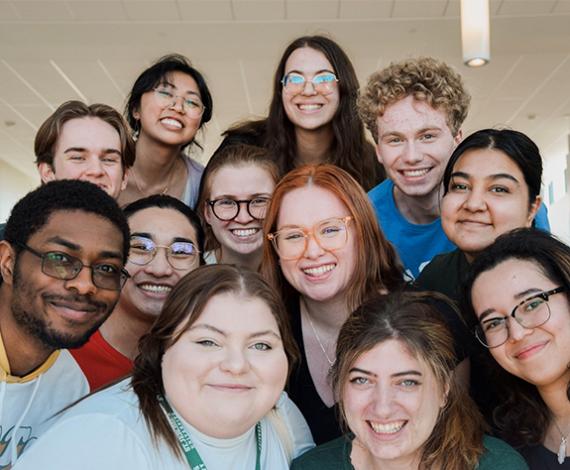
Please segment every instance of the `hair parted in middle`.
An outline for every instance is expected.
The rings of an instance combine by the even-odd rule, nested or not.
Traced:
[[[176,455],[183,458],[178,441],[156,397],[165,392],[162,377],[162,358],[165,352],[178,341],[183,334],[199,319],[207,304],[213,297],[222,294],[231,293],[248,298],[256,298],[261,300],[268,306],[276,321],[288,362],[290,371],[299,358],[299,351],[293,338],[283,302],[276,292],[255,272],[233,265],[218,264],[202,266],[185,275],[176,285],[170,293],[159,316],[149,332],[140,339],[139,346],[139,354],[135,360],[132,381],[132,387],[139,400],[141,412],[150,430],[156,445],[162,438]],[[239,312],[228,312],[228,315],[239,315]]]
[[[207,209],[207,204],[211,196],[213,178],[220,169],[226,166],[231,166],[238,167],[252,165],[257,166],[267,171],[276,185],[280,177],[280,172],[273,156],[269,151],[263,148],[251,145],[243,144],[233,144],[218,148],[207,163],[201,178],[199,196],[196,210],[202,222],[205,233],[205,250],[210,251],[218,248],[219,244],[214,235],[209,224],[206,222],[204,214]]]
[[[298,49],[307,47],[321,52],[330,63],[338,79],[339,97],[339,106],[331,122],[334,135],[329,163],[335,164],[348,172],[368,191],[384,178],[383,168],[378,164],[373,146],[366,139],[364,126],[357,112],[357,100],[359,93],[359,85],[357,76],[349,57],[336,42],[326,36],[315,35],[300,37],[292,41],[285,49],[274,74],[272,88],[272,98],[267,119],[239,124],[226,131],[225,135],[231,138],[234,134],[261,135],[262,145],[270,150],[277,160],[281,171],[285,173],[293,169],[297,158],[297,148],[294,126],[286,115],[282,102],[283,88],[282,80],[285,74],[286,63],[292,53]]]
[[[391,291],[398,289],[403,286],[403,271],[398,257],[393,247],[380,230],[373,210],[367,195],[357,181],[341,168],[330,164],[313,164],[302,166],[286,174],[276,187],[263,225],[264,235],[277,231],[277,222],[282,201],[286,194],[296,189],[311,186],[316,186],[331,192],[348,210],[353,219],[354,236],[356,237],[356,262],[349,289],[347,309],[352,310],[362,303],[366,298],[379,292],[384,289]],[[280,292],[286,300],[294,291],[283,275],[279,266],[279,257],[267,237],[264,241],[263,254],[260,271],[266,280]]]
[[[46,163],[53,167],[54,151],[61,133],[62,128],[65,123],[74,119],[91,118],[97,118],[108,124],[116,130],[119,135],[122,167],[124,171],[132,166],[135,161],[135,145],[128,124],[118,111],[108,105],[99,103],[88,105],[80,101],[72,100],[63,103],[43,122],[36,134],[34,144],[34,150],[36,157],[36,164]]]
[[[452,336],[439,310],[445,302],[447,308],[452,308],[445,296],[431,292],[398,292],[385,295],[380,295],[370,299],[353,312],[341,328],[337,342],[336,361],[331,370],[333,390],[338,401],[342,421],[346,426],[346,418],[344,406],[344,390],[352,367],[359,357],[385,341],[396,340],[402,343],[411,355],[427,364],[433,373],[442,393],[448,392],[445,404],[441,409],[435,427],[423,447],[420,468],[437,468],[444,470],[475,468],[484,450],[483,446],[484,420],[465,389],[454,380],[453,373],[456,363]]]
[[[457,135],[468,113],[471,97],[465,88],[461,75],[444,62],[430,57],[421,57],[392,63],[387,67],[372,74],[359,100],[359,113],[366,126],[372,134],[376,142],[378,142],[378,129],[377,118],[383,115],[387,107],[411,95],[417,100],[424,101],[433,108],[443,110],[446,115],[446,120],[453,137]]]

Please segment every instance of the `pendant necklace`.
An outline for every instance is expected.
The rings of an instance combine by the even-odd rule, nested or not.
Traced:
[[[163,195],[167,194],[168,191],[173,179],[175,173],[173,170],[176,164],[176,159],[175,159],[169,170],[169,174],[167,182],[162,191],[152,194],[158,194]],[[132,176],[136,187],[139,192],[143,197],[147,197],[148,195],[145,190],[144,192],[140,185],[137,177],[135,171],[134,167],[131,167],[130,173]]]
[[[328,355],[324,346],[320,339],[315,327],[310,317],[310,315],[302,310],[302,313],[304,313],[308,321],[314,335],[326,359],[330,366],[331,367],[335,364],[336,360],[331,360]]]
[[[560,445],[558,450],[557,457],[558,463],[562,465],[564,462],[566,457],[566,453],[568,440],[568,434],[565,436],[554,418],[553,419],[555,426],[560,434],[561,438]]]

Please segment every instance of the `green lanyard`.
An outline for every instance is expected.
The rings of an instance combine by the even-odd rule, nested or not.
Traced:
[[[186,457],[188,463],[191,470],[207,470],[206,466],[200,456],[184,426],[163,395],[158,395],[158,401],[165,411],[182,449]],[[255,427],[256,439],[256,470],[261,470],[260,460],[261,456],[262,436],[260,423],[258,422]]]

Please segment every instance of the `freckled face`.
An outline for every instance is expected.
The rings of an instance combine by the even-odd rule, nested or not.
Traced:
[[[358,357],[352,366],[343,390],[342,400],[348,426],[355,435],[355,443],[359,445],[381,466],[383,462],[393,464],[399,463],[399,468],[417,468],[423,447],[433,430],[441,409],[445,402],[445,394],[442,386],[438,383],[434,374],[426,362],[413,356],[401,341],[392,339],[381,343]]]
[[[270,199],[276,184],[268,170],[253,164],[239,166],[227,165],[219,169],[211,178],[211,188],[209,200],[227,199],[240,200]],[[238,215],[234,219],[227,221],[217,218],[210,205],[206,205],[204,215],[207,222],[210,226],[215,237],[222,247],[222,253],[227,252],[239,256],[248,255],[261,250],[263,239],[262,224],[264,219],[255,219],[249,213],[245,203],[242,203]]]
[[[416,100],[413,96],[408,96],[388,106],[383,115],[378,117],[377,121],[379,141],[377,147],[378,160],[383,164],[389,178],[393,181],[397,191],[409,197],[424,197],[438,194],[446,165],[454,149],[461,139],[461,133],[454,137],[446,120],[446,114],[444,110],[434,108],[425,102]]]

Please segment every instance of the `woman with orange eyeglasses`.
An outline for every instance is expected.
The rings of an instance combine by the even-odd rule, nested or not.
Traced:
[[[276,186],[264,223],[265,241],[260,273],[282,294],[287,306],[295,338],[301,350],[302,364],[291,375],[288,391],[291,397],[304,414],[316,443],[322,443],[341,435],[335,398],[328,377],[329,370],[335,363],[335,346],[340,328],[351,312],[372,295],[400,289],[404,286],[402,270],[393,248],[379,230],[372,208],[364,190],[347,172],[333,165],[304,165],[288,173]]]
[[[337,43],[326,37],[316,35],[297,38],[287,46],[280,60],[273,79],[273,94],[267,118],[238,124],[225,132],[226,137],[219,148],[236,143],[242,143],[264,147],[275,157],[282,173],[304,164],[331,163],[345,169],[367,191],[384,179],[383,167],[378,163],[373,146],[366,139],[362,122],[358,116],[356,102],[359,92],[359,84],[354,68],[347,55]]]

